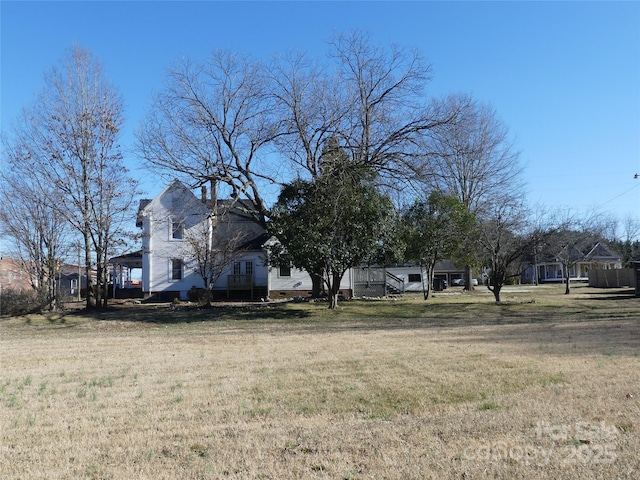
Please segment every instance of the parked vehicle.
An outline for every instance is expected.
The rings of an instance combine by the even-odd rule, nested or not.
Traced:
[[[455,286],[465,286],[466,283],[464,278],[458,278],[452,280],[452,285]],[[475,278],[472,279],[472,284],[473,286],[477,286],[478,284],[478,280]]]

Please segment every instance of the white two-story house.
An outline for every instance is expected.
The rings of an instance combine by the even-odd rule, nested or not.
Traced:
[[[153,200],[142,201],[138,215],[137,224],[142,230],[141,266],[142,270],[142,290],[145,298],[153,297],[159,300],[191,299],[205,286],[199,271],[198,250],[204,248],[217,249],[220,242],[225,243],[221,248],[229,250],[229,260],[212,287],[213,299],[258,299],[307,296],[311,293],[312,283],[308,273],[288,266],[271,266],[267,264],[269,238],[264,229],[249,215],[245,213],[246,201],[234,199],[216,199],[206,198],[206,192],[199,198],[180,181],[174,180]],[[341,291],[349,297],[352,292],[352,276],[350,271],[345,275],[341,284]]]
[[[224,200],[206,198],[206,191],[200,199],[180,181],[174,180],[154,200],[142,202],[138,217],[138,226],[142,228],[142,289],[145,297],[153,296],[159,299],[168,300],[174,298],[187,299],[194,289],[202,289],[206,286],[199,272],[202,264],[201,256],[203,249],[219,249],[219,243],[224,242],[227,262],[212,288],[219,297],[267,295],[267,274],[262,247],[266,238],[264,230],[243,213],[241,201],[232,199]]]

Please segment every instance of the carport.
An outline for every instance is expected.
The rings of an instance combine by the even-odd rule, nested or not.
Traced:
[[[140,250],[111,258],[109,262],[112,267],[113,274],[112,279],[114,288],[113,293],[114,298],[143,298],[141,282],[132,279],[132,271],[135,269],[142,269],[142,250]]]

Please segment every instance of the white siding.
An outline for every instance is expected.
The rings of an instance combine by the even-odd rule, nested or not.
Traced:
[[[167,291],[179,291],[181,298],[186,298],[191,287],[204,288],[202,279],[197,272],[195,262],[188,260],[191,256],[187,238],[192,234],[199,234],[207,224],[210,213],[209,207],[179,182],[175,181],[164,190],[143,209],[143,250],[142,259],[143,271],[142,275],[143,289],[146,294]],[[237,259],[244,264],[241,273],[245,273],[245,262],[253,262],[254,285],[267,286],[267,269],[263,264],[261,252],[248,252]],[[233,228],[240,228],[247,231],[246,241],[262,233],[260,227],[253,222],[247,221],[233,222]],[[184,262],[181,280],[172,280],[172,259],[179,259]],[[233,273],[232,265],[220,277],[213,287],[217,289],[227,289],[227,276]],[[172,225],[177,222],[183,226],[184,231],[181,239],[172,238]],[[229,224],[221,224],[217,227],[220,234],[228,231]]]
[[[306,271],[294,268],[291,268],[291,276],[280,276],[280,268],[276,266],[269,267],[269,290],[275,292],[281,291],[285,292],[298,291],[302,293],[307,292],[312,290],[312,281],[310,276]],[[353,287],[352,272],[350,268],[344,275],[341,281],[340,289],[345,290],[351,290]]]
[[[307,272],[299,269],[293,268],[290,269],[291,276],[280,276],[280,268],[276,266],[269,268],[270,286],[270,290],[281,290],[285,291],[294,290],[298,290],[303,291],[312,289],[312,283],[311,278]]]
[[[428,279],[426,279],[426,270],[421,272],[421,268],[418,266],[403,266],[399,267],[387,267],[387,271],[395,276],[404,280],[405,292],[423,292],[423,287],[422,282],[409,282],[409,274],[419,274],[424,282],[425,288],[428,282]]]

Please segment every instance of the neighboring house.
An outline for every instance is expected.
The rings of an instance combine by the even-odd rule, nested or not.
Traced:
[[[0,292],[4,291],[11,290],[21,293],[26,293],[34,291],[33,281],[37,288],[38,282],[34,272],[33,264],[16,259],[8,258],[0,258]],[[86,276],[79,274],[78,266],[67,264],[61,264],[57,270],[55,275],[56,289],[57,294],[63,299],[74,298],[78,296],[78,278],[81,278],[81,288],[86,287]]]
[[[606,270],[623,268],[620,256],[611,251],[608,247],[601,242],[597,242],[594,246],[589,249],[586,253],[575,247],[571,253],[571,260],[572,264],[569,271],[569,277],[571,281],[589,281],[589,271],[593,269],[602,269]],[[541,283],[556,282],[563,282],[566,278],[566,274],[562,261],[557,257],[540,260],[534,265],[530,265],[523,273],[521,277],[522,283],[535,283],[537,273],[537,282]]]
[[[355,294],[365,296],[374,295],[374,289],[377,295],[383,295],[391,293],[416,292],[423,292],[428,286],[428,280],[426,276],[426,269],[414,264],[405,264],[385,267],[355,269]],[[450,260],[444,260],[435,264],[434,271],[434,279],[445,279],[448,285],[454,285],[456,281],[464,278],[465,269],[455,266]],[[375,273],[379,269],[384,273]]]
[[[31,279],[28,270],[30,267],[20,260],[16,259],[3,257],[4,258],[0,258],[0,290],[13,290],[17,292],[27,292],[32,290]]]

